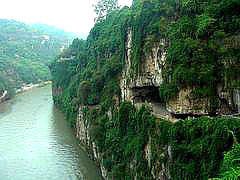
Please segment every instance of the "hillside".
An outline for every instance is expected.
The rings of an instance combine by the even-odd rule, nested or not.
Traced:
[[[77,137],[86,147],[90,154],[101,167],[102,174],[105,179],[145,179],[182,180],[238,179],[240,175],[239,153],[240,149],[240,80],[239,76],[240,68],[240,2],[236,0],[172,0],[168,1],[160,0],[134,0],[131,8],[125,7],[121,9],[117,8],[109,12],[97,22],[91,31],[86,41],[75,39],[68,49],[63,52],[50,66],[53,77],[53,98],[55,103],[65,114],[70,123],[76,128]]]
[[[46,25],[43,28],[39,25],[32,26],[13,20],[0,19],[0,86],[0,93],[7,89],[13,93],[15,88],[20,88],[23,84],[36,83],[41,81],[45,81],[51,79],[51,76],[49,71],[48,66],[61,51],[60,51],[63,46],[67,46],[69,42],[73,39],[74,35],[63,31]]]

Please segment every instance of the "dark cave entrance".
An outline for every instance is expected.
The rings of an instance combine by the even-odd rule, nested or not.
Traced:
[[[161,103],[161,100],[159,94],[159,89],[158,87],[150,86],[146,86],[144,87],[136,87],[132,88],[133,98],[133,102],[136,103],[145,103],[143,102],[151,103],[149,102],[154,103]]]
[[[168,112],[166,109],[165,103],[162,101],[159,95],[159,88],[154,86],[145,86],[143,87],[136,87],[131,89],[132,91],[133,99],[133,103],[135,104],[139,104],[148,103],[148,104],[151,108],[153,114],[157,117],[161,116],[165,116],[169,113]]]

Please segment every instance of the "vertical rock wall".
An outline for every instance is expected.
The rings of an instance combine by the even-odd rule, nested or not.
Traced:
[[[234,89],[233,94],[233,102],[237,110],[237,113],[240,113],[240,90],[238,89]]]
[[[87,149],[85,149],[89,154],[90,158],[92,158],[99,166],[102,174],[102,178],[107,179],[107,172],[103,165],[102,164],[102,159],[101,155],[98,150],[98,148],[96,144],[90,137],[90,128],[89,123],[85,120],[83,111],[86,106],[80,106],[79,109],[79,111],[76,123],[76,136],[79,141],[80,139],[81,144]],[[91,108],[93,109],[98,107],[94,106],[89,108]]]
[[[133,65],[131,57],[132,41],[132,32],[129,30],[126,43],[126,51],[125,64],[120,81],[121,94],[122,100],[129,101],[133,103],[138,107],[145,103],[146,103],[150,106],[152,110],[154,115],[158,116],[167,114],[163,105],[159,100],[159,93],[158,89],[163,82],[163,75],[162,73],[166,58],[166,52],[164,48],[165,44],[164,40],[161,40],[160,42],[153,44],[151,49],[147,51],[143,51],[141,58],[140,72],[136,74],[133,70]]]
[[[145,52],[143,52],[140,67],[140,71],[137,75],[133,71],[131,59],[132,33],[129,29],[126,44],[125,66],[120,78],[121,100],[129,101],[133,103],[137,108],[143,106],[141,105],[146,104],[152,109],[152,114],[159,118],[167,118],[170,114],[181,114],[204,115],[208,115],[209,99],[205,98],[195,98],[191,95],[195,87],[187,87],[180,90],[175,98],[165,103],[160,100],[159,93],[159,88],[163,83],[163,70],[166,60],[166,52],[164,48],[164,40],[161,41],[152,45],[152,49]],[[154,151],[158,148],[160,153],[158,156],[163,157],[169,162],[171,161],[171,146],[160,147],[155,147],[151,140],[151,135],[149,135],[149,141],[145,146],[145,158],[147,161],[149,169],[151,169],[151,174],[153,179],[166,180],[171,179],[168,164],[163,162],[158,162],[154,164],[152,158]],[[84,118],[83,110],[85,106],[80,106],[76,125],[77,137],[86,148],[90,155],[99,165],[102,172],[102,176],[106,179],[108,179],[106,170],[103,166],[102,161],[103,161],[102,156],[99,152],[96,144],[90,137],[90,126]],[[220,86],[215,88],[217,88],[217,92],[220,100],[223,99],[230,106],[235,107],[240,113],[240,90],[238,89],[233,90],[232,93],[226,92]],[[130,166],[134,173],[134,170],[136,162],[133,161]],[[57,93],[62,90],[56,90]],[[96,108],[95,106],[90,108]],[[137,180],[137,173],[136,178]]]
[[[152,108],[153,114],[158,115],[166,113],[163,106],[159,101],[158,87],[163,83],[162,70],[165,62],[166,54],[163,47],[164,41],[154,44],[150,52],[145,52],[142,57],[141,69],[141,73],[133,76],[132,68],[131,55],[132,33],[129,29],[126,45],[126,54],[125,61],[126,63],[120,80],[120,84],[122,101],[124,100],[133,102],[137,106],[135,107],[139,107],[146,102]],[[102,156],[99,152],[96,143],[91,139],[90,134],[90,127],[87,121],[85,120],[83,111],[86,106],[80,106],[76,124],[76,136],[85,147],[91,157],[97,162],[100,167],[104,179],[108,179],[106,170],[102,164]],[[152,148],[154,145],[152,142],[150,136],[150,141],[145,147],[145,159],[147,160],[149,169],[151,169],[152,178],[157,179],[166,180],[170,179],[169,171],[167,165],[161,162],[156,163],[158,164],[153,164],[152,155]],[[170,157],[170,152],[168,147],[162,147],[161,152],[163,152],[162,156]],[[133,172],[135,172],[135,166],[136,162],[133,161],[129,166],[130,166]],[[93,109],[98,107],[87,107]],[[137,173],[135,177],[137,179]],[[57,92],[60,90],[56,90]]]

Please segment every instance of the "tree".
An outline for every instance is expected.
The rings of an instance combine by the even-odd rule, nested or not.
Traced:
[[[99,0],[95,6],[94,4],[94,10],[97,16],[95,19],[95,22],[98,22],[102,20],[106,17],[106,15],[117,9],[119,9],[118,2],[118,0]]]

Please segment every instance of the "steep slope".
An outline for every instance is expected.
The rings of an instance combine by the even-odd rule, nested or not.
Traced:
[[[61,31],[61,33],[50,27],[47,29],[42,29],[38,27],[32,27],[23,23],[12,20],[0,19],[0,86],[0,94],[4,92],[4,90],[8,90],[10,97],[14,91],[15,88],[20,88],[23,84],[36,83],[43,81],[49,80],[51,78],[47,65],[60,53],[63,46],[67,46],[72,39],[73,35]]]
[[[239,34],[240,22],[239,16],[240,2],[233,0],[218,0],[214,1],[206,0],[187,1],[135,0],[131,8],[126,8],[119,9],[107,15],[105,19],[95,24],[86,41],[74,40],[72,44],[50,67],[53,77],[53,96],[55,104],[66,114],[67,118],[77,130],[77,136],[100,166],[104,177],[110,179],[207,179],[219,176],[227,179],[240,177],[239,169],[240,163],[231,163],[229,159],[239,158],[240,124],[240,117],[233,115],[239,113],[240,97],[239,93],[240,83],[238,74],[240,70]]]

